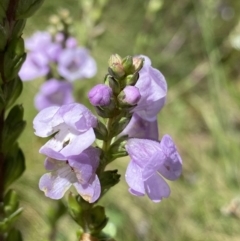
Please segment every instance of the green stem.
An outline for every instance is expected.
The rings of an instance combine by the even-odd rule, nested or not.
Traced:
[[[0,114],[0,220],[3,216],[4,217],[3,203],[4,197],[4,155],[2,151],[2,135],[4,124],[4,109],[3,109]],[[4,241],[5,239],[3,234],[0,234],[0,241]]]
[[[107,121],[106,127],[107,127],[108,132],[108,136],[107,141],[104,141],[103,144],[102,148],[103,152],[107,152],[111,144],[112,139],[112,135],[110,131],[109,131],[114,119],[113,118],[109,118]]]

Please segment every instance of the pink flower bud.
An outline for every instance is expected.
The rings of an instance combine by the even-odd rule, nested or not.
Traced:
[[[94,106],[105,106],[109,105],[111,100],[112,94],[112,89],[108,86],[103,84],[99,84],[95,86],[89,91],[88,96],[90,103]]]

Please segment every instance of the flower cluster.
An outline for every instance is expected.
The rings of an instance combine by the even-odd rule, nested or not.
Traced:
[[[133,57],[129,56],[123,59],[117,55],[112,55],[109,61],[109,68],[103,84],[99,84],[93,87],[88,94],[89,101],[95,108],[101,120],[96,118],[87,108],[79,104],[68,104],[60,107],[54,106],[46,108],[39,113],[34,120],[35,134],[41,137],[53,136],[39,151],[46,156],[45,167],[50,172],[42,176],[39,186],[49,198],[60,199],[72,184],[78,192],[87,202],[95,202],[105,190],[117,183],[119,176],[115,175],[115,170],[111,174],[111,180],[106,180],[106,176],[109,177],[109,173],[104,171],[107,164],[113,161],[118,157],[129,155],[131,160],[127,168],[125,177],[131,194],[138,196],[147,195],[154,202],[158,202],[170,195],[170,189],[163,177],[169,180],[176,180],[182,173],[182,160],[170,135],[165,135],[159,140],[157,116],[165,103],[167,92],[167,83],[160,71],[152,67],[150,59],[145,56]]]
[[[51,172],[42,176],[39,185],[40,189],[44,191],[45,195],[53,199],[58,199],[62,198],[65,192],[73,185],[82,198],[91,203],[96,201],[100,195],[101,189],[99,180],[96,174],[96,170],[99,164],[100,150],[91,146],[95,140],[95,135],[93,129],[97,124],[97,119],[86,107],[80,104],[68,104],[60,107],[54,106],[46,108],[38,113],[33,122],[36,135],[40,137],[52,137],[45,145],[40,148],[40,153],[46,155],[45,168]]]
[[[126,180],[129,186],[129,192],[140,197],[146,193],[153,202],[159,202],[164,197],[168,197],[170,193],[168,185],[159,174],[170,180],[175,180],[180,176],[182,169],[182,161],[173,141],[169,135],[164,135],[159,142],[157,115],[163,107],[165,103],[167,92],[167,83],[160,71],[152,67],[150,59],[145,56],[141,56],[132,58],[128,57],[124,59],[115,54],[110,60],[110,66],[109,74],[106,78],[105,85],[96,85],[89,93],[89,99],[91,104],[100,108],[106,112],[109,110],[113,125],[115,120],[117,126],[122,126],[121,131],[118,136],[119,139],[127,135],[127,139],[123,139],[126,143],[125,148],[131,159],[126,172]],[[119,117],[111,117],[111,113],[120,113]],[[105,118],[106,113],[99,113]],[[126,115],[130,117],[126,121]],[[124,117],[121,113],[125,113]]]
[[[72,82],[79,79],[92,78],[96,73],[97,69],[95,60],[90,55],[86,48],[78,46],[76,39],[71,36],[67,37],[63,32],[59,32],[54,36],[47,32],[37,32],[25,41],[25,47],[28,51],[27,57],[19,73],[20,78],[24,81],[29,81],[41,77],[45,77],[46,81],[41,88],[35,99],[35,107],[39,110],[49,106],[56,105],[60,106],[64,104],[73,103],[72,88]]]

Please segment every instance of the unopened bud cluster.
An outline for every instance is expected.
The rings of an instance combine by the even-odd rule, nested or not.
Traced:
[[[119,55],[115,54],[110,57],[109,62],[108,73],[104,80],[104,84],[97,85],[89,92],[88,96],[91,104],[95,106],[99,115],[102,117],[107,118],[115,116],[115,118],[120,115],[122,117],[122,113],[125,111],[129,112],[133,107],[137,104],[141,97],[141,95],[138,89],[135,85],[139,77],[139,72],[143,65],[144,61],[143,57],[134,57],[128,56],[122,59]]]

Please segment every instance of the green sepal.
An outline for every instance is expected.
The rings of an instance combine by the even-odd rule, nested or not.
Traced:
[[[98,119],[97,125],[94,129],[94,133],[95,133],[97,139],[107,141],[108,137],[108,131],[104,124],[100,121]]]
[[[24,28],[26,24],[26,19],[21,19],[17,21],[16,21],[13,27],[12,34],[12,38],[16,38],[21,36]]]
[[[119,94],[121,90],[119,82],[116,80],[110,75],[106,75],[105,80],[104,78],[104,83],[109,86],[112,90],[114,95],[118,95]]]
[[[14,38],[8,45],[8,47],[4,55],[4,77],[6,82],[10,81],[19,75],[18,74],[18,73],[22,65],[26,58],[26,55],[24,45],[24,40],[20,37],[16,38]]]
[[[127,74],[131,74],[133,70],[133,60],[132,56],[126,56],[122,61],[122,63],[124,70]]]
[[[122,66],[116,65],[115,65],[111,67],[108,67],[108,73],[116,79],[118,80],[122,80],[125,76],[125,73],[123,69],[122,70]]]
[[[101,196],[102,196],[112,187],[117,184],[120,180],[121,175],[119,173],[118,175],[118,170],[108,170],[103,172],[99,175],[99,179],[101,184]]]
[[[15,18],[18,19],[23,19],[31,17],[40,7],[43,4],[44,0],[19,0],[18,2],[18,6],[17,6]]]
[[[100,206],[97,206],[91,209],[90,219],[91,219],[89,227],[91,231],[91,234],[96,234],[98,233],[107,225],[108,219],[106,216],[104,207]]]
[[[96,111],[98,115],[104,118],[111,118],[115,116],[117,114],[115,109],[115,105],[113,101],[112,100],[109,106],[95,106]]]
[[[15,105],[10,111],[5,121],[5,123],[3,131],[3,149],[5,154],[8,153],[9,150],[12,146],[17,140],[23,131],[26,125],[26,121],[23,121],[23,114],[24,110],[22,106],[23,105]]]
[[[130,85],[134,86],[137,82],[137,81],[139,78],[139,73],[137,72],[131,75],[129,75],[127,76],[125,82],[126,80],[126,85]]]
[[[68,196],[68,209],[71,216],[76,222],[77,223],[83,228],[84,222],[82,218],[82,214],[83,210],[81,204],[81,197],[79,195],[75,196],[74,194],[70,192]]]
[[[19,202],[17,192],[11,189],[10,189],[4,197],[4,212],[6,216],[9,216],[16,211],[17,211],[17,210],[19,206]]]
[[[128,137],[129,136],[125,135],[116,140],[110,147],[107,153],[107,157],[109,162],[110,162],[116,159],[116,158],[123,157],[128,155],[126,150],[125,147],[126,143],[128,139]]]
[[[23,239],[20,231],[14,228],[10,230],[6,239],[6,241],[23,241]]]
[[[11,81],[5,84],[4,87],[3,94],[4,92],[4,98],[6,102],[7,107],[11,106],[20,95],[22,91],[23,87],[23,84],[20,78],[18,76]]]
[[[24,155],[22,151],[18,146],[18,143],[15,143],[11,149],[10,149],[5,158],[4,167],[4,189],[6,190],[7,187],[17,179],[21,176],[25,169],[25,160]]]
[[[112,137],[113,137],[117,135],[123,131],[124,129],[129,123],[131,119],[131,117],[119,117],[121,118],[117,118],[114,122],[110,128],[110,132]]]

